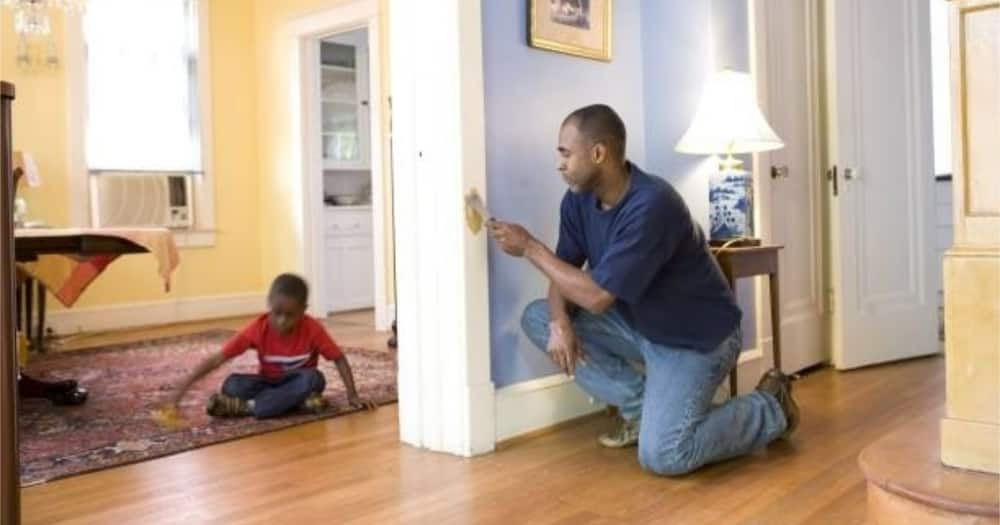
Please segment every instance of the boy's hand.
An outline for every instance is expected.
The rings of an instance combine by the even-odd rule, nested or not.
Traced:
[[[374,402],[355,394],[349,396],[348,400],[351,407],[357,409],[375,410],[379,406]]]

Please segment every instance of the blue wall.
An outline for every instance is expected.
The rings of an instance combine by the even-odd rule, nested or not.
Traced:
[[[750,56],[748,47],[749,27],[747,0],[682,1],[678,0],[643,0],[643,37],[646,132],[648,146],[647,169],[665,178],[681,193],[694,216],[708,233],[708,172],[715,168],[708,157],[676,153],[674,147],[693,119],[704,81],[715,69],[726,67],[740,71],[749,71]],[[756,338],[755,313],[752,280],[739,280],[737,284],[737,298],[744,313],[742,327],[744,347],[752,346]],[[750,159],[748,155],[744,160],[749,168]]]
[[[672,149],[690,122],[705,77],[713,68],[712,32],[721,27],[740,27],[739,16],[746,20],[745,0],[621,0],[614,3],[614,61],[606,63],[531,48],[527,44],[527,2],[522,0],[482,0],[487,156],[488,205],[498,218],[519,222],[553,248],[557,237],[559,201],[567,188],[556,172],[557,133],[563,117],[575,108],[596,102],[607,103],[616,109],[625,121],[629,133],[628,158],[673,183],[684,196],[698,221],[707,226],[707,178],[695,172],[707,163],[703,157],[677,154]],[[501,254],[491,243],[489,252],[492,380],[499,387],[558,372],[546,356],[533,348],[520,329],[520,314],[527,303],[546,294],[547,280],[526,261]],[[746,49],[746,29],[724,52],[736,56]],[[727,20],[713,20],[713,11],[720,13]],[[713,8],[716,2],[726,6]]]

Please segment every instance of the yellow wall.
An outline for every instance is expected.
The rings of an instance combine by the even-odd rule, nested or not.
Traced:
[[[261,262],[264,275],[272,275],[285,271],[295,271],[304,267],[300,256],[303,237],[297,226],[301,212],[300,177],[292,168],[299,145],[294,142],[292,130],[296,109],[292,100],[293,80],[290,64],[293,48],[288,32],[288,23],[297,17],[348,2],[346,0],[254,0],[255,34],[257,46],[259,125],[260,212],[267,219],[262,222]],[[386,237],[386,279],[390,303],[394,301],[393,284],[391,218],[391,183],[387,136],[388,124],[388,52],[387,1],[380,0],[381,65],[383,113],[383,158]]]
[[[214,247],[182,249],[180,266],[174,274],[172,292],[166,295],[156,273],[155,261],[149,256],[127,256],[117,261],[82,295],[77,307],[127,302],[142,302],[178,298],[258,292],[264,287],[259,258],[261,220],[254,206],[258,199],[258,176],[255,153],[257,147],[255,69],[253,49],[253,12],[244,0],[211,0],[209,12],[212,125],[211,133],[214,161],[209,173],[215,177],[216,207],[216,243]],[[15,42],[10,11],[4,8],[1,15],[0,76],[16,84],[17,96],[14,107],[14,148],[31,152],[37,160],[42,177],[43,186],[23,192],[29,203],[29,215],[56,227],[69,225],[69,201],[79,196],[70,194],[67,150],[66,87],[67,77],[63,66],[54,71],[22,71],[14,62]],[[54,33],[59,40],[62,57],[81,50],[67,49],[63,41],[62,20],[58,17]]]
[[[276,273],[302,269],[299,253],[303,239],[295,224],[301,201],[298,193],[299,179],[290,166],[296,144],[292,144],[289,63],[287,23],[295,17],[344,2],[336,0],[209,0],[213,164],[211,174],[215,177],[216,241],[215,247],[181,249],[181,266],[174,275],[172,293],[165,294],[156,276],[154,260],[148,256],[126,256],[117,261],[81,296],[78,307],[181,298],[261,292]],[[69,226],[70,191],[67,150],[67,77],[65,69],[23,71],[15,66],[15,41],[9,9],[0,9],[0,78],[15,83],[14,148],[31,152],[39,165],[44,185],[21,192],[29,202],[29,217],[54,226]],[[393,299],[390,166],[387,139],[383,141],[386,214],[386,278],[390,303]],[[382,45],[383,131],[388,129],[387,29],[384,15],[381,24]],[[54,16],[54,33],[63,57],[80,49],[65,49],[61,16]]]
[[[43,187],[22,189],[18,194],[28,199],[31,218],[45,221],[50,224],[67,224],[69,217],[69,192],[66,174],[67,155],[66,112],[66,77],[64,68],[51,69],[40,69],[29,73],[17,68],[15,60],[17,41],[13,32],[13,19],[11,11],[6,8],[0,8],[0,78],[15,84],[16,98],[13,108],[13,145],[15,150],[24,149],[32,153],[42,174]],[[61,17],[53,17],[53,31],[57,38],[57,47],[62,48],[63,21]]]

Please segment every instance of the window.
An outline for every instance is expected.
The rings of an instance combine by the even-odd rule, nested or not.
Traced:
[[[163,225],[205,230],[211,228],[212,217],[203,208],[211,204],[211,187],[206,183],[204,173],[203,129],[202,68],[199,62],[199,46],[204,26],[198,0],[88,0],[83,26],[85,53],[82,70],[83,75],[85,119],[83,138],[86,170],[90,175],[92,224],[101,225],[101,205],[111,199],[109,187],[122,194],[122,186],[110,181],[125,176],[169,178],[171,186],[176,186],[179,175],[187,177],[193,221],[186,224],[168,223]],[[163,187],[163,183],[139,185],[132,183],[131,188]],[[142,199],[128,198],[128,206],[136,206]],[[173,197],[166,206],[177,206]],[[143,216],[161,216],[157,212]]]
[[[196,8],[193,0],[89,0],[84,25],[86,43],[87,109],[86,149],[88,169],[93,170],[202,172],[198,96],[198,28]]]

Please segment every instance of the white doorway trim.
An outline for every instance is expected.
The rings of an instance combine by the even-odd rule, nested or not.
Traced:
[[[485,118],[482,67],[482,26],[479,1],[439,0],[418,3],[411,0],[381,0],[388,7],[391,50],[393,146],[393,191],[396,267],[396,311],[399,328],[398,386],[400,439],[414,446],[465,456],[492,452],[495,442],[495,399],[490,367],[487,238],[473,235],[465,227],[462,195],[471,186],[485,194]],[[317,87],[318,39],[329,34],[367,27],[369,31],[373,93],[379,93],[379,0],[357,0],[297,18],[289,23],[287,37],[293,85],[289,92],[294,144],[301,144],[291,167],[302,180],[302,236],[304,272],[319,292],[324,288],[321,247],[310,241],[322,236],[322,184],[313,165],[319,157],[318,111],[309,110],[310,90]],[[381,188],[373,185],[375,231],[382,231]],[[371,141],[373,171],[381,160],[381,132]],[[372,130],[380,130],[380,107],[372,105]],[[383,305],[385,285],[375,290]],[[376,257],[385,244],[376,237]]]
[[[794,372],[829,360],[825,334],[828,317],[825,304],[824,277],[823,201],[825,188],[820,178],[823,172],[822,151],[820,80],[821,61],[820,0],[803,0],[792,10],[785,9],[781,0],[751,0],[749,6],[751,69],[755,82],[758,104],[768,120],[785,142],[785,148],[769,152],[754,154],[754,190],[757,236],[770,244],[784,245],[784,249],[779,253],[783,301],[780,307],[782,338],[784,342],[783,369],[787,372]],[[766,281],[757,278],[756,293],[757,329],[768,367],[773,366],[773,339],[770,302]],[[771,176],[771,168],[783,163],[792,181],[807,188],[794,193],[788,180]],[[808,234],[787,227],[791,220],[809,225]],[[781,104],[783,98],[794,97],[795,103]],[[797,207],[787,200],[796,196]],[[793,210],[805,209],[805,213],[793,214]]]
[[[347,4],[302,16],[291,21],[288,27],[288,35],[291,46],[294,82],[291,95],[298,100],[291,106],[299,109],[295,116],[300,121],[291,128],[299,130],[300,136],[294,143],[300,144],[299,160],[302,185],[302,258],[305,276],[312,285],[313,297],[309,311],[314,315],[325,316],[326,294],[326,251],[324,247],[324,212],[322,175],[323,170],[322,157],[319,79],[319,47],[321,39],[330,35],[360,29],[367,29],[369,53],[370,162],[371,166],[375,315],[377,329],[386,330],[392,320],[392,307],[388,304],[385,265],[385,204],[383,194],[383,152],[381,120],[383,101],[381,79],[381,56],[378,0],[356,0]]]
[[[466,456],[489,452],[495,447],[495,397],[490,375],[490,352],[487,241],[484,235],[474,235],[465,227],[463,197],[466,188],[474,187],[485,195],[485,124],[481,6],[479,1],[455,0],[388,0],[391,51],[394,213],[395,217],[397,314],[399,329],[399,410],[402,441],[420,447]]]

